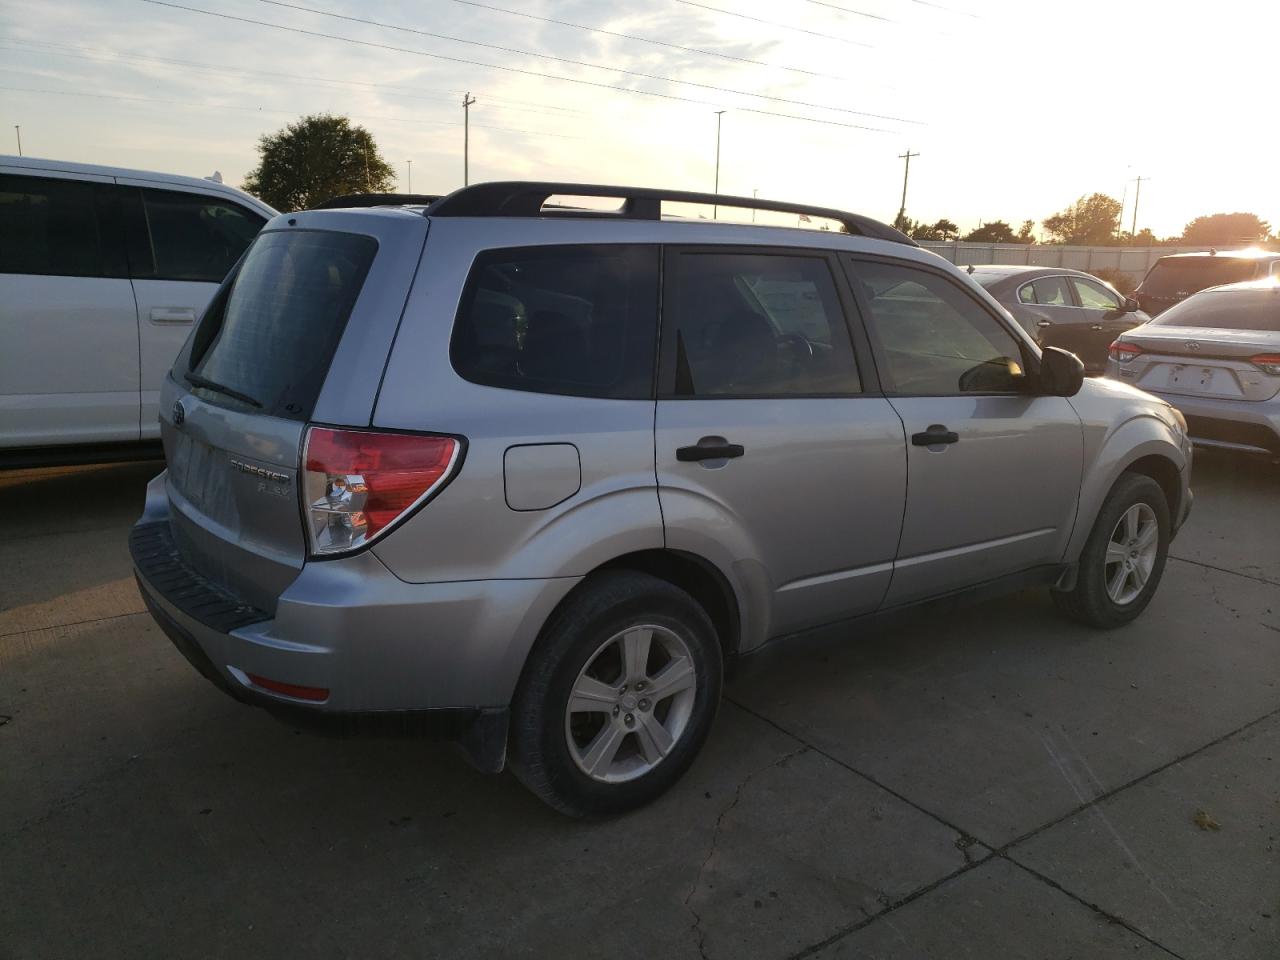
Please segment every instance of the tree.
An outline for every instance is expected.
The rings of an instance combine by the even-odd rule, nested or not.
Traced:
[[[944,218],[939,220],[933,225],[932,229],[938,234],[938,238],[942,240],[953,240],[959,236],[959,229],[957,225],[948,219]]]
[[[1055,242],[1076,245],[1113,245],[1122,206],[1120,202],[1104,194],[1095,193],[1089,196],[1080,198],[1072,205],[1043,221],[1044,228]]]
[[[934,225],[907,221],[911,224],[907,232],[910,237],[917,240],[928,240],[935,241],[944,239]]]
[[[1210,245],[1215,244],[1246,243],[1267,239],[1270,229],[1270,224],[1251,213],[1238,213],[1221,213],[1197,217],[1187,224],[1184,230],[1182,239],[1184,243]]]
[[[1015,243],[1019,240],[1007,222],[997,220],[985,224],[972,231],[961,239],[965,241],[993,243]]]
[[[370,133],[362,127],[352,125],[346,117],[318,114],[305,116],[274,134],[261,136],[258,147],[261,162],[246,177],[243,188],[283,212],[309,208],[333,197],[346,194],[389,191],[394,183],[394,171],[380,154]]]
[[[1031,245],[1036,243],[1036,239],[1034,235],[1034,221],[1030,220],[1024,220],[1017,235],[1017,242],[1024,244]]]

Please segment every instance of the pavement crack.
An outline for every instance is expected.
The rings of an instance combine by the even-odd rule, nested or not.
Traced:
[[[1169,559],[1198,566],[1204,568],[1273,586],[1280,586],[1280,582],[1263,576],[1249,574],[1205,562],[1169,554]]]
[[[699,954],[704,960],[709,960],[705,947],[705,932],[701,928],[702,916],[694,907],[692,901],[702,884],[704,874],[717,853],[722,826],[726,818],[737,806],[745,789],[757,776],[783,764],[810,749],[806,744],[774,760],[765,766],[750,772],[740,780],[735,789],[732,799],[718,815],[713,828],[708,852],[702,861],[696,874],[692,885],[682,903],[695,920],[690,930],[696,935]]]

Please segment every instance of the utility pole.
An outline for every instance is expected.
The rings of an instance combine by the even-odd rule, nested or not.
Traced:
[[[14,126],[17,138],[17,148],[19,157],[23,156],[20,133],[20,125],[15,124]]]
[[[899,155],[899,159],[905,159],[904,177],[902,199],[900,209],[897,220],[899,224],[903,223],[905,216],[905,204],[907,193],[907,187],[909,175],[909,166],[911,157],[919,157],[919,153],[912,153],[909,148],[905,154]]]
[[[407,163],[408,172],[406,193],[412,193],[412,189],[411,170],[412,160],[408,160]]]
[[[1138,213],[1138,207],[1140,196],[1140,192],[1141,182],[1145,179],[1150,180],[1139,175],[1136,179],[1135,199],[1131,231],[1131,237],[1136,243],[1136,225]]]
[[[756,223],[756,215],[757,211],[753,207],[752,214],[752,223]],[[753,188],[753,199],[758,199],[758,188]]]
[[[469,92],[465,92],[462,104],[464,111],[464,186],[469,185],[469,107],[477,101],[473,98]]]
[[[721,128],[722,116],[725,110],[715,111],[717,118],[715,162],[715,181],[714,192],[718,197],[719,187],[720,152],[721,138]],[[718,219],[718,204],[713,204],[713,219]]]

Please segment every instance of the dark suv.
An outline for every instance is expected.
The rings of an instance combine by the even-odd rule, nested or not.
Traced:
[[[1212,250],[1205,253],[1178,254],[1161,257],[1150,269],[1134,293],[1141,310],[1153,317],[1191,295],[1209,287],[1264,278],[1273,275],[1280,276],[1280,251],[1248,250],[1220,252]]]

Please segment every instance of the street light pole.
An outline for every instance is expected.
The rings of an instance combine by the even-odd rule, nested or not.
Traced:
[[[756,215],[757,211],[753,207],[752,214],[752,223],[756,223]],[[758,199],[758,188],[753,188],[753,199]]]
[[[715,112],[717,117],[716,141],[715,162],[715,183],[714,192],[718,197],[719,189],[720,152],[721,138],[721,130],[722,116],[725,110],[720,110]],[[718,219],[718,204],[713,204],[713,219]]]
[[[412,167],[412,160],[406,161],[408,170],[407,183],[407,188],[406,192],[412,194],[412,181],[411,177]]]
[[[464,110],[464,186],[469,185],[469,107],[476,102],[468,91],[464,96],[462,105]]]
[[[19,157],[23,156],[20,133],[20,125],[15,124],[14,127],[17,138],[17,148]]]
[[[1133,214],[1131,232],[1131,238],[1136,244],[1136,227],[1141,184],[1144,179],[1151,179],[1140,176],[1136,177],[1135,200]]]

